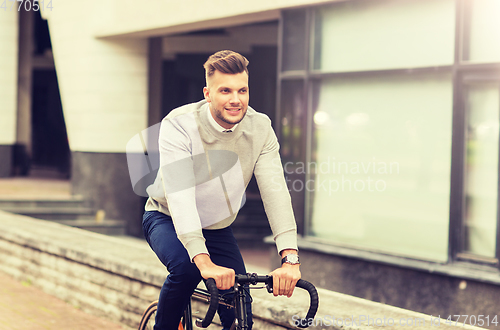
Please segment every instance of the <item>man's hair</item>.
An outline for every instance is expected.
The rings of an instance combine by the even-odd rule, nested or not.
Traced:
[[[235,74],[245,72],[248,74],[248,70],[247,68],[249,61],[245,57],[240,54],[230,50],[223,50],[217,52],[210,56],[204,64],[206,75],[206,79],[213,75],[216,70],[228,74]]]

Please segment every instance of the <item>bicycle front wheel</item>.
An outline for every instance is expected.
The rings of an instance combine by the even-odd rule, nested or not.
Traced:
[[[157,308],[158,301],[155,301],[150,304],[145,311],[142,316],[138,330],[153,330],[155,323]],[[186,329],[184,327],[186,324],[185,316],[184,315],[179,325],[178,330],[182,330]]]
[[[138,330],[153,330],[154,325],[155,323],[155,319],[157,310],[157,306],[158,302],[156,301],[150,304],[144,312],[142,316]]]

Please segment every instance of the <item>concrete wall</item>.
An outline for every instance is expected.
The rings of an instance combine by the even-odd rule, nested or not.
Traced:
[[[242,25],[249,23],[264,22],[278,19],[280,15],[280,9],[340,1],[338,0],[258,0],[234,3],[234,1],[224,0],[205,2],[197,0],[187,0],[183,1],[169,0],[165,1],[157,0],[142,1],[140,9],[135,1],[108,0],[105,7],[100,6],[98,11],[103,11],[104,17],[99,23],[99,27],[96,31],[96,35],[101,37],[120,36],[156,36],[196,30]]]
[[[7,213],[0,211],[0,270],[19,280],[25,281],[89,313],[122,323],[125,327],[136,328],[142,312],[152,300],[156,299],[167,272],[158,260],[145,241],[129,238],[110,237],[45,221]],[[331,322],[334,315],[338,321],[337,325],[327,327],[333,329],[377,329],[381,327],[374,323],[392,320],[397,324],[400,320],[418,322],[419,326],[404,326],[409,329],[426,329],[440,320],[433,317],[325,290],[319,288],[320,304],[316,322],[322,321]],[[293,328],[294,315],[304,316],[308,306],[308,297],[304,291],[297,289],[292,298],[271,296],[266,290],[252,290],[255,323],[254,328],[259,330]],[[356,323],[348,326],[339,324],[340,320],[344,322],[354,315]],[[456,329],[456,326],[446,325],[442,319],[440,329]],[[203,310],[203,306],[197,304],[194,308]],[[463,329],[478,329],[466,325]],[[321,325],[311,329],[322,329]],[[252,265],[247,266],[252,272]],[[367,317],[362,322],[360,317]]]
[[[17,95],[16,124],[16,143],[20,146],[19,148],[25,159],[30,160],[32,155],[32,102],[33,80],[33,69],[34,31],[34,17],[35,13],[32,11],[22,11],[19,12],[19,44],[18,61],[19,67],[17,72],[18,76]],[[16,150],[16,153],[20,151]],[[17,159],[14,161],[17,163]]]
[[[107,8],[101,1],[88,1],[84,5],[74,2],[62,2],[55,4],[53,10],[44,10],[43,15],[48,21],[63,110],[70,148],[72,153],[72,181],[74,190],[100,208],[104,209],[109,217],[128,222],[127,233],[133,235],[140,236],[139,225],[141,218],[142,201],[140,197],[133,195],[128,170],[121,170],[126,168],[125,155],[127,142],[136,134],[147,127],[148,115],[148,39],[112,39],[103,40],[95,37],[95,31],[101,20],[107,20],[114,12],[114,8]]]
[[[143,238],[142,227],[142,218],[145,200],[134,193],[130,182],[126,156],[124,153],[109,153],[79,152],[72,152],[72,174],[71,178],[72,188],[72,194],[82,196],[86,201],[90,201],[92,206],[98,210],[105,210],[106,214],[106,219],[119,220],[126,220],[126,234]]]
[[[106,17],[106,13],[96,9],[100,2],[90,1],[84,6],[78,3],[64,2],[58,3],[56,8],[47,16],[55,63],[70,146],[72,151],[96,152],[124,152],[129,139],[147,126],[147,39],[100,40],[94,37],[95,22],[101,17]]]
[[[13,155],[13,149],[14,149],[13,145],[0,145],[0,159],[2,160],[0,163],[0,178],[2,177],[6,177],[10,176],[12,171]]]
[[[0,160],[0,177],[10,176],[12,162],[11,157],[13,152],[12,147],[16,140],[17,97],[18,69],[18,11],[2,11],[0,18]]]

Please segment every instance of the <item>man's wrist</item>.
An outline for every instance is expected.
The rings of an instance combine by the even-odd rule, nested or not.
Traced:
[[[282,269],[288,268],[289,269],[296,269],[300,270],[300,262],[299,264],[295,264],[283,263],[281,266]]]
[[[196,255],[193,259],[193,261],[196,265],[199,270],[201,270],[205,267],[209,266],[213,263],[212,262],[208,254],[201,253],[201,254]]]
[[[298,254],[298,251],[295,249],[285,249],[280,252],[280,256],[283,258],[287,256],[289,254]]]

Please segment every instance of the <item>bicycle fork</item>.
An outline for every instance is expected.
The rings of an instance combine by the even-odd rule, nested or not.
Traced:
[[[241,330],[246,330],[249,328],[248,324],[246,300],[246,291],[244,287],[238,284],[235,289],[236,289],[235,297],[234,301],[235,305],[236,317],[236,329]]]
[[[192,319],[192,308],[191,301],[190,301],[184,313],[184,321],[183,328],[180,327],[182,326],[179,326],[179,329],[186,330],[193,330]]]

